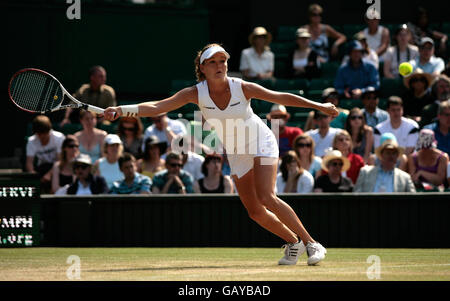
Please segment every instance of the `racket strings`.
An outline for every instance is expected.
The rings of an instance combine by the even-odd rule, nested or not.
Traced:
[[[62,91],[58,83],[52,78],[42,73],[34,71],[26,71],[16,76],[12,82],[11,87],[11,97],[18,106],[31,111],[40,112],[48,111],[58,106],[63,97]]]

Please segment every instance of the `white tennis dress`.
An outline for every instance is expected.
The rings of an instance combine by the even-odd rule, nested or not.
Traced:
[[[231,94],[231,98],[227,106],[224,110],[219,109],[210,96],[207,81],[202,81],[196,85],[198,92],[198,105],[207,123],[213,127],[219,139],[222,143],[226,151],[231,170],[231,174],[240,178],[253,168],[255,157],[259,157],[278,158],[279,154],[278,145],[276,138],[272,131],[253,111],[250,105],[250,100],[245,98],[242,88],[242,80],[238,78],[227,77]],[[270,165],[274,160],[263,161]]]

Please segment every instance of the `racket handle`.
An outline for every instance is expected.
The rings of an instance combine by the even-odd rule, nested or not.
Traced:
[[[94,106],[90,105],[87,105],[87,109],[86,107],[85,109],[93,113],[99,114],[103,114],[104,113],[104,109]]]

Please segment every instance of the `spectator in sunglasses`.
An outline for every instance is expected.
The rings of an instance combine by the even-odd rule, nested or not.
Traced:
[[[417,122],[420,122],[422,111],[424,107],[434,102],[434,98],[431,92],[430,88],[435,78],[430,73],[424,73],[422,69],[418,68],[409,76],[404,78],[404,84],[408,90],[405,93],[402,98],[404,102],[404,112],[405,116],[414,120]]]
[[[171,152],[167,154],[165,163],[166,169],[155,174],[153,181],[152,192],[155,194],[179,194],[194,193],[193,184],[194,181],[192,176],[187,172],[181,169],[183,165],[182,160],[182,155],[177,153]]]
[[[315,147],[315,143],[313,139],[309,136],[305,134],[303,134],[297,137],[296,137],[293,143],[293,148],[299,160],[301,167],[306,170],[315,178],[316,178],[321,168],[322,158],[318,156],[316,156],[314,151]]]
[[[79,147],[79,143],[77,139],[74,135],[67,135],[62,144],[61,150],[60,160],[56,162],[53,166],[52,171],[52,193],[59,194],[58,190],[65,186],[73,183],[75,177],[73,168],[72,167],[74,159],[80,154]]]
[[[422,127],[428,125],[437,119],[439,119],[438,114],[440,104],[449,100],[450,98],[450,78],[443,74],[440,74],[433,85],[433,93],[435,96],[435,101],[432,103],[424,107],[421,113],[421,119],[419,123]]]
[[[353,184],[351,179],[343,176],[343,172],[346,172],[350,167],[350,162],[340,151],[336,150],[330,150],[324,157],[322,163],[322,169],[328,173],[317,177],[314,188],[314,192],[352,192],[353,188]]]
[[[136,159],[140,159],[142,156],[143,133],[143,125],[140,119],[141,118],[127,117],[120,118],[117,131],[119,136],[123,143],[124,151],[132,154]]]
[[[86,154],[81,154],[73,161],[73,170],[76,177],[75,181],[68,187],[67,192],[68,195],[84,195],[103,194],[107,194],[109,190],[107,184],[105,180],[102,176],[97,176],[92,174],[92,162],[90,156]]]
[[[369,161],[370,155],[372,151],[373,147],[373,141],[374,137],[372,128],[366,124],[364,116],[363,111],[357,107],[354,107],[350,112],[345,125],[346,131],[350,134],[353,146],[352,152],[362,157],[367,165]]]

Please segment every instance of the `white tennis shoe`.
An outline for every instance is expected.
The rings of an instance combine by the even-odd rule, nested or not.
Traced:
[[[315,265],[325,258],[325,254],[327,253],[326,249],[319,243],[317,242],[313,243],[309,242],[306,247],[306,251],[308,256],[307,264],[310,265]]]
[[[306,248],[302,241],[297,242],[299,243],[293,243],[295,244],[290,243],[286,244],[283,246],[284,250],[284,257],[279,260],[278,264],[281,265],[294,265],[297,263],[299,256],[303,254],[306,250]]]

